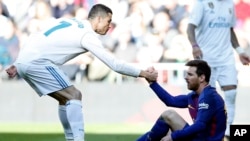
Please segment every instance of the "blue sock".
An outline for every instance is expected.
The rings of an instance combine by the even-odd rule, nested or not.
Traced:
[[[150,132],[148,132],[140,137],[140,138],[136,140],[138,141],[157,141],[161,140],[164,136],[166,136],[169,130],[169,126],[168,125],[161,116],[155,123]]]
[[[137,139],[136,141],[148,141],[148,136],[149,132],[146,133]]]

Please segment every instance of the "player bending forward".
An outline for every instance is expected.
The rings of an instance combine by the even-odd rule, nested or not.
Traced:
[[[84,140],[84,131],[82,107],[82,95],[80,91],[73,86],[69,79],[58,66],[83,53],[90,52],[98,58],[113,70],[119,73],[135,77],[143,77],[151,81],[155,81],[157,77],[157,72],[152,73],[133,67],[124,62],[117,60],[108,52],[104,49],[97,35],[98,34],[105,35],[109,29],[112,18],[112,13],[111,9],[104,5],[100,4],[95,4],[90,11],[87,20],[80,21],[76,19],[70,19],[62,18],[53,20],[49,25],[39,32],[31,34],[28,40],[23,47],[15,63],[6,70],[10,77],[14,77],[17,73],[21,77],[41,96],[48,95],[55,99],[59,102],[59,117],[64,129],[65,137],[67,140],[82,141]]]

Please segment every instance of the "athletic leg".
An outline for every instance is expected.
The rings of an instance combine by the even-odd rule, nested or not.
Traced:
[[[34,63],[28,65],[22,64],[16,64],[18,72],[22,78],[24,78],[27,83],[41,96],[49,95],[55,99],[59,102],[59,116],[63,126],[65,133],[65,137],[70,136],[71,131],[75,141],[84,141],[83,121],[82,106],[81,98],[82,98],[81,92],[74,87],[69,79],[62,70],[61,70],[55,65],[50,62],[45,60],[45,61],[32,62]],[[65,106],[65,111],[61,106]]]
[[[81,93],[73,86],[71,86],[63,90],[55,92],[49,95],[50,96],[58,100],[60,105],[64,105],[65,107],[66,113],[60,116],[62,117],[59,118],[64,119],[62,123],[64,130],[69,132],[65,132],[65,137],[69,136],[71,131],[74,139],[74,141],[84,141],[84,133],[83,124],[84,126],[83,120],[82,103],[80,99],[81,99]],[[66,127],[70,127],[71,128],[66,128]]]
[[[220,72],[218,79],[218,81],[224,93],[224,98],[225,104],[227,111],[227,126],[225,134],[227,136],[231,135],[230,134],[230,125],[233,124],[234,119],[235,115],[235,109],[237,90],[238,81],[237,76],[238,73],[234,65],[229,65],[231,66],[224,66],[219,68],[219,72]]]
[[[161,116],[157,119],[157,120],[154,125],[150,131],[143,135],[139,138],[138,137],[137,141],[158,141],[167,134],[168,130],[169,130],[169,126],[168,125]]]
[[[84,141],[84,126],[83,119],[82,106],[82,102],[79,100],[69,100],[66,104],[67,117],[70,124],[71,129],[73,133],[74,139],[74,141]]]
[[[228,90],[224,91],[225,99],[224,97],[226,107],[227,109],[227,126],[225,134],[227,136],[231,135],[230,134],[230,125],[233,123],[235,115],[235,107],[236,95],[236,91],[238,90],[234,89],[230,89],[232,90]]]
[[[187,123],[184,119],[173,110],[168,110],[162,113],[162,114],[157,120],[154,125],[149,132],[146,133],[136,140],[139,141],[157,141],[161,140],[164,136],[166,136],[170,129],[174,131],[174,130],[178,130],[184,128]]]

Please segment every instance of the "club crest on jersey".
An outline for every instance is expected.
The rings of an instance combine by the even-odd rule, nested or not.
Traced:
[[[211,2],[208,3],[209,8],[213,10],[214,8],[214,4]]]

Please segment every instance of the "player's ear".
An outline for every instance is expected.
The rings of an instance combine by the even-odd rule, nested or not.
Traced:
[[[199,75],[200,82],[205,82],[205,75],[203,73],[200,77]]]

